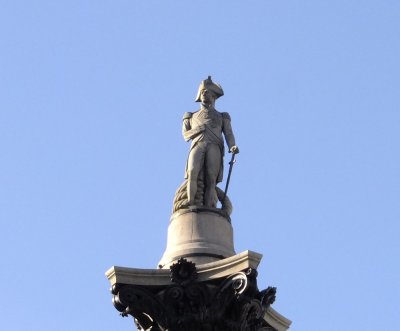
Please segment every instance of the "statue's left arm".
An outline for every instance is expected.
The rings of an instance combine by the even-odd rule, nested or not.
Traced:
[[[239,153],[239,149],[236,144],[235,142],[235,138],[232,130],[231,123],[231,119],[229,113],[224,112],[223,114],[222,112],[223,124],[222,131],[223,131],[225,138],[227,144],[230,152],[237,153]]]

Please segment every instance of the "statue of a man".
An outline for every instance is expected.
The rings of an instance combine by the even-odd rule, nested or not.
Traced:
[[[216,207],[217,201],[216,184],[222,181],[223,169],[224,142],[223,135],[231,153],[239,153],[231,127],[231,120],[228,113],[220,113],[215,108],[215,100],[224,94],[220,85],[213,82],[210,75],[207,79],[202,81],[195,101],[201,103],[201,108],[197,112],[184,114],[182,131],[185,141],[192,140],[186,169],[188,206],[195,205],[195,198],[198,187],[198,177],[201,172],[203,177],[204,189],[204,206],[211,207]]]

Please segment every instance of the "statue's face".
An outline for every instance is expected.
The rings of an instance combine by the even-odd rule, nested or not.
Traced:
[[[206,89],[203,89],[200,94],[200,100],[202,104],[209,105],[214,104],[216,98],[215,97],[214,93]]]

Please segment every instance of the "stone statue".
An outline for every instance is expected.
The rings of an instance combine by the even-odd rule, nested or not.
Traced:
[[[182,131],[184,139],[187,141],[191,140],[191,145],[187,161],[185,175],[186,180],[177,191],[174,203],[174,211],[189,206],[202,206],[215,208],[218,202],[225,193],[215,185],[222,181],[223,174],[224,136],[230,152],[235,154],[239,153],[231,127],[231,120],[228,113],[220,113],[215,108],[215,101],[224,94],[220,85],[213,82],[210,75],[208,79],[201,81],[195,101],[201,103],[201,109],[193,113],[188,112],[184,114]]]

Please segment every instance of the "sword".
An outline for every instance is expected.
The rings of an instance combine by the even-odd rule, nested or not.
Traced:
[[[228,186],[229,188],[230,179],[234,163],[236,162],[235,158],[237,153],[232,153],[231,161],[229,163],[229,170],[226,185],[224,194],[223,198],[221,202],[222,206],[224,205],[227,194]]]

